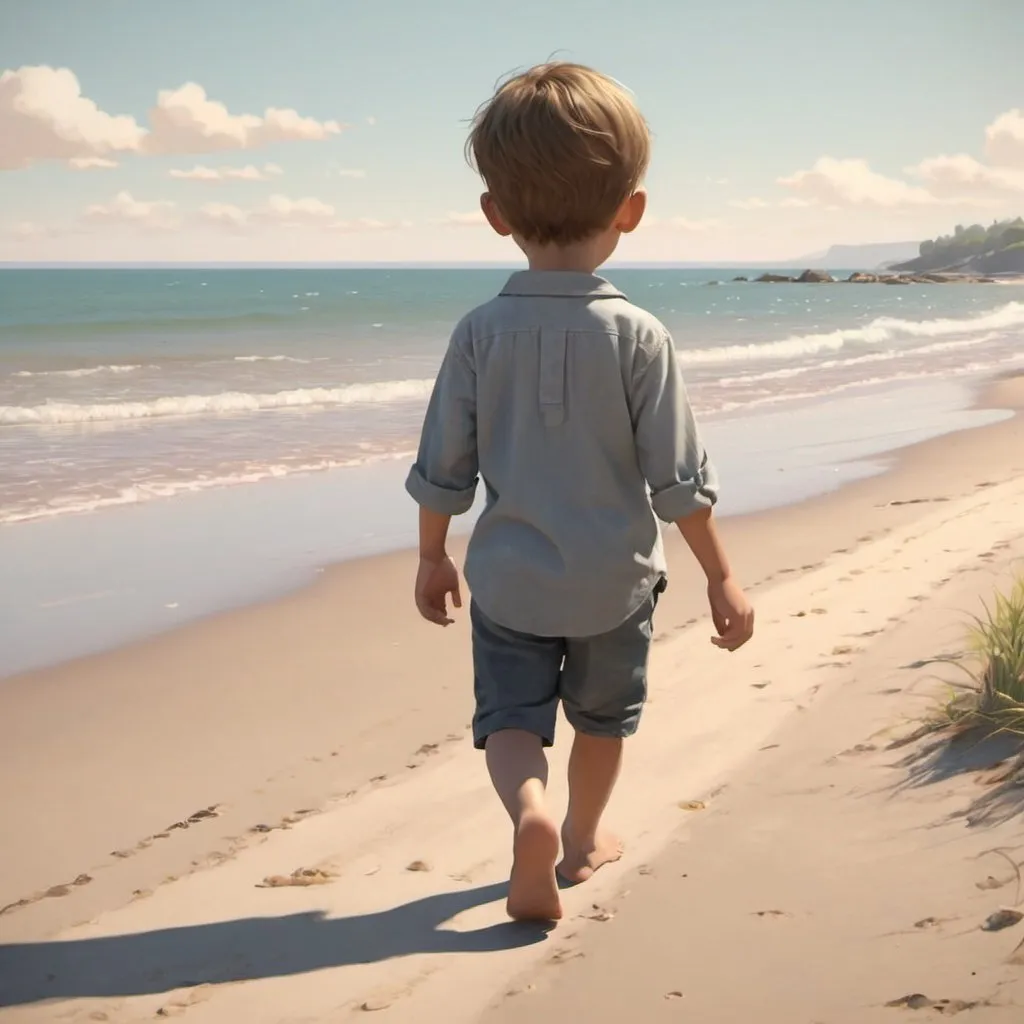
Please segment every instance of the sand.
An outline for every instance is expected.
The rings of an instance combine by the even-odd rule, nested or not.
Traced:
[[[366,1006],[399,1021],[546,1020],[582,1006],[660,1019],[733,1020],[860,1022],[898,1013],[882,1004],[906,996],[993,1002],[972,1011],[982,1019],[1009,1020],[1017,976],[1004,962],[1024,932],[979,933],[978,925],[1013,894],[974,887],[1002,868],[973,854],[1024,841],[1014,816],[969,827],[948,814],[978,798],[975,779],[939,771],[902,786],[913,773],[876,736],[917,718],[927,703],[929,667],[907,668],[954,644],[962,615],[1024,551],[1024,422],[1019,418],[909,449],[890,473],[793,508],[725,523],[733,556],[756,596],[760,630],[755,644],[730,657],[709,646],[700,590],[678,546],[670,553],[677,570],[659,615],[651,704],[610,815],[629,843],[625,859],[565,896],[568,919],[552,933],[507,924],[501,912],[510,833],[464,732],[470,706],[466,623],[441,632],[417,624],[408,600],[412,562],[408,553],[336,567],[315,587],[273,604],[230,613],[126,649],[4,682],[0,692],[4,745],[2,905],[22,903],[0,917],[0,1020],[144,1020],[181,1013],[196,1021],[338,1021]],[[1016,409],[1024,396],[1020,380],[998,385],[986,400]],[[564,744],[554,754],[553,779],[563,772]]]

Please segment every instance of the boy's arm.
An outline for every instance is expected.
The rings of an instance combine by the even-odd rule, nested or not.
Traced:
[[[435,563],[441,562],[448,557],[447,550],[447,539],[452,516],[447,514],[439,513],[421,505],[419,511],[419,553],[421,559]]]
[[[632,405],[639,466],[650,488],[653,508],[661,520],[675,523],[707,577],[709,602],[718,636],[712,639],[719,646],[733,651],[749,639],[753,630],[753,612],[734,578],[711,512],[718,496],[718,480],[700,438],[671,337],[666,336],[649,362],[640,371],[633,388]]]
[[[476,375],[457,337],[453,337],[439,371],[427,409],[416,460],[406,480],[406,490],[421,507],[447,517],[465,513],[472,507],[478,480],[476,413]]]
[[[419,539],[420,559],[415,586],[415,601],[420,614],[429,621],[439,625],[451,624],[447,604],[449,594],[456,609],[462,607],[457,570],[447,555],[447,537],[452,516],[466,512],[472,507],[478,479],[478,462],[476,442],[476,375],[466,356],[459,348],[457,336],[452,340],[437,377],[424,422],[417,458],[406,480],[406,489],[419,505]]]
[[[678,362],[673,341],[666,334],[648,361],[638,368],[632,387],[631,406],[639,465],[650,489],[654,511],[663,522],[672,523],[686,518],[698,511],[711,509],[717,501],[718,493],[717,477],[701,441]]]
[[[735,651],[752,637],[754,625],[754,612],[737,581],[733,576],[710,509],[700,509],[677,521],[676,525],[707,576],[708,582],[707,593],[713,621],[718,635],[712,638],[712,643],[725,650]]]

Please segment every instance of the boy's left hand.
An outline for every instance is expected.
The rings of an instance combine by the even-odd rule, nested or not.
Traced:
[[[429,622],[442,626],[449,626],[454,620],[448,615],[447,598],[451,595],[453,608],[460,609],[462,605],[458,571],[452,559],[447,556],[438,561],[421,557],[415,584],[415,602],[420,615]]]

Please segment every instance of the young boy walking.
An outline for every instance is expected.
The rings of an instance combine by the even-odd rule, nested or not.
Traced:
[[[622,853],[621,843],[600,822],[622,763],[623,739],[635,732],[646,695],[652,617],[667,576],[658,520],[676,524],[706,574],[716,646],[732,652],[752,637],[754,613],[733,576],[711,519],[718,483],[698,434],[670,335],[654,316],[637,307],[595,271],[611,257],[622,235],[639,226],[647,199],[640,186],[649,161],[650,131],[631,98],[618,84],[589,68],[567,63],[541,65],[506,82],[475,118],[468,146],[487,187],[480,204],[491,228],[514,241],[527,257],[529,269],[512,275],[499,296],[467,315],[455,329],[436,381],[407,488],[420,507],[420,562],[415,587],[416,607],[430,623],[449,625],[448,599],[461,608],[458,571],[445,550],[451,516],[469,511],[481,476],[488,499],[469,543],[464,573],[470,586],[475,689],[474,742],[483,750],[494,787],[512,819],[514,860],[506,910],[515,919],[556,920],[562,915],[556,871],[568,882],[581,882]],[[558,704],[576,733],[568,768],[569,806],[560,832],[546,804],[547,761],[543,750],[553,742]]]

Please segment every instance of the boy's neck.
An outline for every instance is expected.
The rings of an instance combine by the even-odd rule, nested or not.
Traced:
[[[543,246],[532,245],[528,243],[520,245],[527,258],[530,271],[567,271],[593,274],[608,258],[615,247],[615,241],[609,239],[603,234],[581,242],[566,246],[547,245]]]

